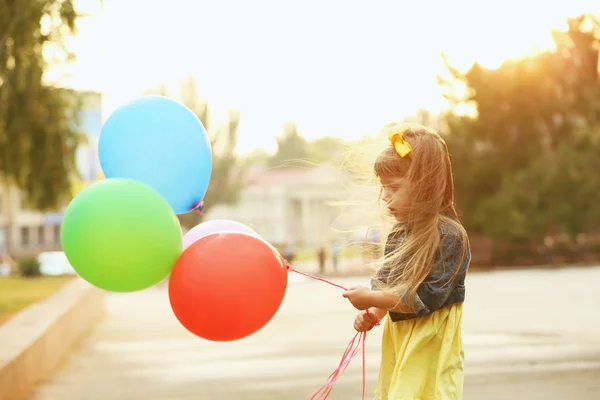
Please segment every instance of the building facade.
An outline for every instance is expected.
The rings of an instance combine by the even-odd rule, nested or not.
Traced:
[[[349,200],[357,188],[350,176],[334,166],[327,164],[322,164],[314,168],[298,168],[265,170],[251,173],[247,186],[241,191],[239,203],[231,206],[218,205],[210,209],[207,219],[229,219],[238,221],[251,227],[268,242],[276,246],[283,247],[289,244],[295,247],[305,247],[314,248],[328,245],[335,241],[343,241],[357,229],[365,225],[366,213],[362,215],[345,211],[343,206],[344,201]],[[376,200],[376,191],[372,197]]]

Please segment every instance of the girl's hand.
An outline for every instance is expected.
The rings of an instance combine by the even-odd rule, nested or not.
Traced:
[[[343,297],[348,299],[356,309],[361,310],[365,310],[373,306],[372,292],[369,288],[361,286],[350,287],[349,290],[343,293]]]
[[[366,310],[364,312],[360,312],[355,319],[354,324],[354,328],[357,332],[361,332],[370,331],[373,327],[379,323],[379,318],[373,313]]]

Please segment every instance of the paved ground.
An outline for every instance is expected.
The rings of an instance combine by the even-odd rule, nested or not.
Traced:
[[[235,400],[303,399],[321,385],[338,362],[342,352],[353,333],[351,323],[355,313],[341,297],[339,289],[293,275],[285,301],[277,316],[261,331],[245,340],[224,344],[211,343],[195,337],[179,325],[170,310],[165,289],[155,288],[134,294],[110,295],[108,299],[108,317],[54,377],[39,388],[32,400],[184,400],[188,399]],[[555,400],[600,400],[600,289],[600,268],[566,270],[503,272],[472,274],[468,280],[468,301],[465,307],[464,332],[467,377],[465,400],[534,399]],[[361,361],[357,359],[337,384],[329,399],[360,399]],[[378,367],[380,330],[373,330],[368,343],[368,391],[372,392]],[[337,282],[346,285],[367,283],[367,278],[338,278]]]

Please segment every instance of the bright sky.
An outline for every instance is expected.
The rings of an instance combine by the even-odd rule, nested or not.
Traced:
[[[104,93],[104,119],[120,104],[140,96],[147,87],[163,82],[172,84],[189,75],[196,77],[201,97],[207,99],[219,118],[228,107],[241,110],[238,151],[243,152],[260,147],[273,151],[276,145],[274,137],[282,132],[284,121],[296,121],[302,134],[309,139],[330,135],[352,140],[377,131],[386,123],[413,113],[419,106],[438,111],[445,105],[437,85],[436,74],[444,69],[439,51],[447,52],[454,63],[466,69],[475,58],[489,66],[499,65],[502,60],[532,52],[536,46],[548,47],[551,27],[564,28],[567,16],[600,9],[591,5],[598,0],[573,0],[544,4],[538,1],[441,0],[437,1],[277,0],[222,0],[104,0],[103,11],[98,5],[99,0],[77,0],[80,10],[94,12],[95,16],[81,19],[79,34],[69,43],[78,56],[77,64],[72,68],[73,77],[65,83],[75,87],[98,90]]]

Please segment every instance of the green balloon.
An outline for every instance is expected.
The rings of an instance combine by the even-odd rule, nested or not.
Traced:
[[[168,276],[182,250],[182,238],[179,222],[168,202],[149,186],[131,179],[111,178],[93,184],[81,191],[70,203],[64,215],[61,230],[61,240],[64,252],[70,263],[81,277],[97,287],[113,292],[131,292],[145,289],[158,283]]]

